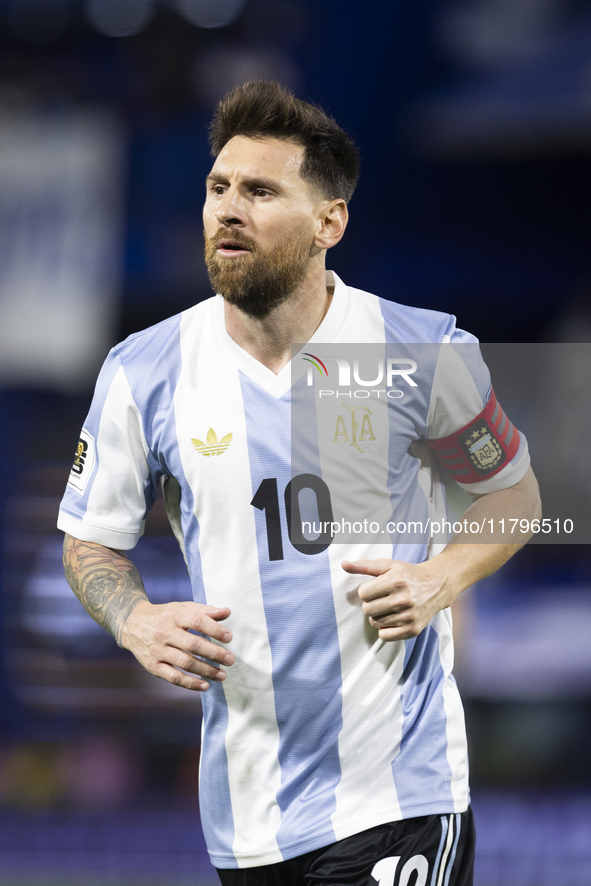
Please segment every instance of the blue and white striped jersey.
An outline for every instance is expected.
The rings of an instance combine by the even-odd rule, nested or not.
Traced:
[[[122,550],[136,545],[162,477],[172,526],[185,554],[196,602],[231,607],[232,649],[237,658],[223,683],[212,683],[204,696],[200,791],[202,820],[212,863],[221,868],[263,865],[294,857],[376,825],[405,817],[464,812],[469,802],[466,744],[462,707],[452,673],[453,655],[450,611],[441,611],[416,639],[383,644],[363,613],[356,591],[361,580],[342,571],[342,559],[385,557],[418,562],[438,551],[427,538],[419,543],[334,543],[311,551],[291,543],[283,492],[293,479],[291,405],[293,385],[305,382],[308,363],[275,374],[239,347],[225,330],[223,298],[217,296],[128,339],[112,350],[100,375],[61,508],[58,526],[73,536]],[[476,342],[449,315],[401,306],[346,286],[335,276],[334,296],[325,318],[304,350],[316,356],[326,344],[410,342],[443,344],[420,391],[407,407],[394,402],[402,420],[385,425],[387,462],[383,475],[385,515],[396,510],[396,502],[410,501],[415,519],[438,519],[445,515],[445,496],[432,449],[402,436],[439,442],[479,417],[491,396],[490,378],[475,346],[468,360],[447,344]],[[471,489],[480,493],[511,486],[524,475],[530,462],[524,437],[500,470],[471,479]],[[303,457],[298,472],[328,478],[320,451]],[[349,440],[352,425],[345,412],[334,439]]]

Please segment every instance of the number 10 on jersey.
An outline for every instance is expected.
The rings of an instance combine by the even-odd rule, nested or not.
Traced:
[[[288,536],[291,544],[298,552],[308,555],[315,555],[327,549],[331,543],[333,536],[329,527],[333,521],[333,513],[329,488],[322,478],[312,474],[301,474],[293,477],[287,485],[284,492],[285,513],[287,522]],[[250,504],[265,513],[269,560],[280,560],[284,559],[278,486],[276,478],[265,478],[260,484]],[[315,495],[320,526],[325,528],[313,542],[303,536],[299,497],[300,492],[305,489],[311,489]]]

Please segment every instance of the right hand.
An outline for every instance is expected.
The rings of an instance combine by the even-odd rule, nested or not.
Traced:
[[[130,613],[122,630],[120,643],[122,647],[128,649],[149,672],[171,683],[191,690],[204,691],[209,688],[208,680],[223,681],[227,672],[201,659],[205,658],[229,667],[235,659],[232,652],[211,642],[209,637],[226,644],[232,640],[232,633],[220,623],[231,615],[229,607],[222,608],[191,602],[178,602],[163,604],[153,604],[148,601],[139,601]],[[189,630],[202,632],[206,637],[195,635]]]

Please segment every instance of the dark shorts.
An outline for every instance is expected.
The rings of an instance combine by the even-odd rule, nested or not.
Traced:
[[[475,830],[472,810],[461,814],[433,815],[394,822],[372,828],[330,845],[284,862],[252,868],[217,870],[223,886],[377,886],[472,886],[475,842]]]

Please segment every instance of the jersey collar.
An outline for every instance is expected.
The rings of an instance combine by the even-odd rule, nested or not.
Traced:
[[[236,343],[227,332],[224,319],[224,301],[222,296],[216,295],[212,302],[215,328],[219,345],[224,353],[238,368],[242,372],[273,396],[279,398],[289,391],[293,383],[307,368],[302,361],[291,361],[277,374],[261,363]],[[349,295],[347,287],[333,271],[327,271],[327,286],[334,285],[334,292],[330,306],[323,320],[306,345],[310,346],[316,343],[326,343],[333,342],[343,324],[346,315]]]

